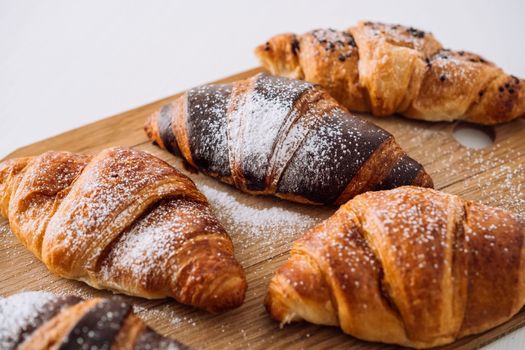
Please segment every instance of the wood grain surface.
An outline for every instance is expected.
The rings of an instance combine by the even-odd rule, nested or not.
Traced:
[[[10,154],[7,158],[39,154],[49,150],[63,150],[93,153],[110,146],[126,146],[147,151],[167,161],[188,174],[208,197],[217,215],[230,234],[235,245],[237,258],[246,269],[249,287],[244,304],[238,309],[219,315],[213,315],[178,304],[171,300],[149,300],[128,297],[135,306],[135,311],[160,333],[174,337],[194,348],[213,349],[231,348],[236,349],[395,349],[395,346],[364,342],[344,334],[335,327],[325,327],[302,323],[281,327],[269,318],[264,309],[263,302],[269,280],[276,268],[286,260],[292,243],[308,227],[334,213],[335,208],[305,206],[272,198],[248,196],[203,175],[186,172],[180,160],[150,143],[142,129],[148,115],[177,96],[176,95],[150,104],[88,125],[19,149]],[[422,163],[434,180],[436,188],[487,204],[506,208],[521,214],[525,214],[525,119],[491,128],[496,140],[491,147],[480,150],[469,149],[457,143],[452,134],[456,124],[448,123],[430,123],[395,117],[381,119],[363,116],[391,132],[409,155]],[[5,296],[28,290],[44,290],[62,294],[75,294],[82,297],[109,296],[110,292],[96,290],[80,282],[61,279],[49,273],[43,265],[19,243],[9,231],[8,223],[0,218],[0,295]],[[483,334],[467,337],[441,349],[472,349],[477,348],[525,324],[525,313],[523,310],[510,321]],[[247,77],[259,72],[258,68],[221,80],[227,82]]]

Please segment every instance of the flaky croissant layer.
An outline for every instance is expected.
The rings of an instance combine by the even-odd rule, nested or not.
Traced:
[[[239,306],[243,301],[246,288],[246,279],[241,266],[234,258],[231,240],[212,212],[204,195],[200,193],[192,181],[165,162],[145,152],[122,148],[111,148],[92,156],[63,152],[48,152],[39,156],[9,160],[0,164],[0,213],[9,220],[11,230],[26,247],[45,264],[50,271],[63,277],[80,280],[94,287],[147,298],[160,298],[171,297],[182,303],[217,312]]]
[[[508,320],[521,309],[525,301],[525,273],[524,246],[525,222],[522,218],[507,211],[463,200],[459,197],[428,189],[413,187],[403,187],[389,191],[369,192],[358,196],[341,207],[332,217],[308,231],[303,238],[294,243],[289,260],[278,270],[271,281],[266,300],[266,307],[271,316],[282,323],[304,320],[318,324],[340,326],[344,332],[365,340],[399,344],[405,346],[424,348],[446,344],[464,336],[485,331]]]
[[[525,82],[517,77],[509,75],[492,63],[473,53],[444,49],[432,34],[410,27],[370,22],[360,22],[355,26],[343,31],[328,29],[317,29],[302,35],[284,34],[275,36],[256,48],[256,54],[264,67],[274,74],[317,83],[326,88],[331,95],[351,110],[372,112],[375,116],[386,116],[399,113],[412,118],[434,121],[466,120],[482,124],[495,124],[509,121],[525,115]]]

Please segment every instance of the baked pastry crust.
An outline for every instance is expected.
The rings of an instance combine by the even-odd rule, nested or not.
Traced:
[[[370,22],[360,22],[355,26],[343,31],[328,29],[319,29],[301,35],[287,34],[277,35],[264,44],[257,47],[255,51],[263,66],[273,74],[304,80],[320,84],[335,98],[350,110],[371,112],[377,116],[387,116],[397,113],[413,118],[434,121],[466,120],[471,122],[490,125],[509,121],[525,115],[525,81],[506,73],[494,64],[473,53],[444,49],[431,33],[404,26]]]
[[[132,313],[132,305],[118,296],[110,299],[95,298],[84,301],[76,296],[60,296],[45,292],[23,292],[0,300],[0,347],[4,350],[20,350],[85,349],[144,350],[148,349],[167,350],[184,350],[189,348],[177,341],[161,336],[145,325],[143,321]]]
[[[450,343],[461,337],[485,331],[507,321],[521,309],[525,300],[525,282],[524,251],[525,220],[503,209],[493,208],[464,200],[459,197],[429,189],[413,187],[402,187],[392,190],[366,193],[358,196],[341,207],[332,217],[308,231],[303,238],[294,243],[289,260],[277,271],[270,283],[265,305],[273,318],[283,323],[304,320],[318,324],[338,326],[346,333],[365,340],[390,343],[419,348],[426,348]]]
[[[315,85],[296,80],[260,74],[231,84],[201,86],[190,90],[149,117],[145,127],[149,138],[162,148],[183,157],[189,165],[245,192],[256,195],[271,195],[297,202],[313,204],[342,204],[357,194],[370,190],[385,189],[405,185],[432,186],[432,181],[421,165],[406,154],[388,132],[349,113],[322,89]]]
[[[8,219],[11,230],[24,245],[54,273],[60,276],[83,281],[94,287],[152,299],[171,297],[182,303],[217,312],[239,306],[243,301],[246,288],[246,279],[240,264],[235,260],[231,240],[212,212],[205,198],[191,180],[163,161],[145,152],[122,148],[111,148],[92,156],[63,152],[48,152],[36,157],[9,160],[0,164],[0,213]]]

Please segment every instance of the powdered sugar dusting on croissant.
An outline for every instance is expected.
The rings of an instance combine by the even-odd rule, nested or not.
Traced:
[[[347,333],[362,339],[422,348],[446,344],[464,336],[485,331],[508,320],[521,309],[525,302],[525,294],[522,289],[525,247],[525,220],[507,211],[463,200],[457,196],[428,189],[413,187],[401,187],[390,191],[368,192],[358,196],[341,207],[332,217],[308,231],[303,238],[295,242],[289,259],[277,272],[271,281],[266,306],[272,316],[282,322],[305,320],[319,324],[338,325]]]
[[[203,234],[213,234],[224,239],[217,241],[217,245],[227,247],[231,244],[229,239],[208,206],[201,203],[184,200],[173,200],[162,203],[144,217],[129,228],[113,243],[113,248],[100,264],[101,279],[110,284],[123,278],[135,280],[146,289],[152,284],[157,284],[159,289],[166,288],[163,284],[167,283],[175,285],[177,283],[175,270],[181,268],[180,251],[189,256],[193,253],[191,248],[192,240],[197,239]],[[171,271],[170,278],[166,281],[164,275],[166,271]],[[214,252],[220,257],[221,251]],[[193,278],[198,279],[199,275]]]
[[[101,239],[101,231],[113,221],[117,219],[121,213],[127,210],[132,203],[136,201],[137,192],[144,191],[149,187],[176,174],[172,168],[159,166],[155,167],[148,166],[148,171],[144,172],[145,166],[144,160],[137,157],[130,157],[130,153],[124,149],[115,149],[111,158],[103,154],[84,169],[82,177],[77,181],[77,185],[70,193],[70,197],[75,199],[70,201],[66,198],[58,209],[59,215],[55,215],[48,225],[48,229],[45,240],[56,240],[55,234],[59,234],[63,244],[72,247],[79,243],[79,236],[91,234],[96,235]],[[68,212],[70,215],[61,215],[62,212]],[[102,182],[95,180],[101,178],[106,180]],[[84,247],[75,248],[72,249],[83,249]]]
[[[197,123],[201,136],[200,142],[191,144],[194,150],[194,161],[199,165],[201,160],[210,159],[206,163],[209,167],[209,171],[215,173],[221,173],[225,170],[222,165],[227,157],[227,152],[217,152],[218,149],[227,150],[227,132],[222,126],[224,117],[232,91],[232,87],[228,85],[221,85],[209,86],[205,85],[189,90],[188,95],[187,108],[192,110],[198,116],[208,115],[206,123]]]
[[[0,345],[3,350],[26,349],[48,349],[52,348],[85,349],[133,348],[142,349],[176,350],[187,349],[185,345],[173,340],[161,336],[148,327],[137,317],[131,311],[132,305],[117,297],[106,299],[95,298],[84,301],[80,298],[72,295],[60,296],[45,292],[22,292],[0,300]]]
[[[64,277],[81,280],[96,288],[107,289],[148,298],[174,297],[179,302],[216,312],[238,306],[243,302],[246,286],[244,272],[234,257],[232,242],[210,209],[206,199],[191,180],[163,161],[145,152],[122,148],[110,148],[91,158],[65,152],[50,152],[34,158],[10,161],[0,166],[0,186],[8,189],[8,203],[1,202],[3,213],[7,212],[11,230],[53,272]],[[73,172],[74,176],[65,176],[71,183],[54,183],[56,175],[66,171]]]
[[[231,91],[224,85],[212,85],[191,90],[150,117],[145,127],[148,134],[159,145],[183,157],[196,168],[250,194],[271,195],[303,203],[329,204],[342,203],[358,193],[379,188],[390,188],[405,184],[432,186],[431,180],[418,163],[406,156],[389,133],[350,114],[323,90],[317,86],[301,81],[258,74],[250,78],[229,85]],[[398,176],[390,176],[395,170]]]
[[[50,308],[49,302],[55,299],[52,293],[40,292],[26,292],[8,298],[0,299],[0,348],[5,349],[14,349],[19,342],[23,339],[23,332],[35,328],[42,322],[38,319],[38,315],[45,312],[46,308]]]
[[[291,114],[293,105],[298,98],[313,85],[302,82],[290,82],[267,76],[261,76],[253,82],[253,93],[240,96],[238,101],[234,102],[232,110],[228,117],[229,122],[228,135],[231,149],[232,167],[240,167],[245,178],[247,187],[259,190],[266,186],[266,177],[269,166],[269,162],[280,134],[284,132]],[[244,186],[240,180],[237,185]]]

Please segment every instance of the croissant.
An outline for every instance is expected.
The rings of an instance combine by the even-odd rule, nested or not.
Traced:
[[[24,245],[54,273],[65,278],[80,280],[94,287],[152,299],[171,297],[182,303],[215,312],[239,306],[243,301],[246,288],[244,271],[234,257],[231,240],[212,212],[203,194],[199,192],[191,180],[163,161],[145,152],[123,148],[109,148],[94,156],[62,152],[48,152],[39,156],[9,160],[0,164],[0,214],[8,219],[11,230]]]
[[[273,318],[283,323],[302,320],[324,325],[340,326],[344,332],[364,340],[390,343],[419,348],[425,348],[446,344],[464,336],[485,331],[510,319],[524,305],[525,293],[524,237],[525,220],[509,212],[464,200],[457,196],[423,188],[402,187],[388,191],[368,192],[358,196],[344,205],[329,219],[308,231],[303,238],[294,243],[290,258],[276,273],[271,281],[266,300],[266,308]]]
[[[263,66],[273,74],[304,80],[320,84],[335,98],[350,110],[371,112],[377,116],[386,116],[399,113],[411,118],[433,121],[465,120],[482,124],[496,124],[512,120],[525,115],[525,96],[524,81],[503,71],[492,63],[473,53],[444,49],[431,33],[404,26],[360,21],[356,26],[344,31],[317,29],[302,35],[288,34],[277,35],[264,44],[257,47],[255,51]]]
[[[357,194],[370,190],[387,189],[403,185],[432,186],[432,181],[420,164],[406,155],[388,132],[349,113],[317,85],[295,80],[260,74],[231,84],[201,86],[190,90],[149,117],[145,127],[148,136],[162,148],[181,156],[193,167],[208,175],[215,177],[247,193],[258,195],[272,195],[300,203],[323,204],[341,204]]]
[[[0,300],[0,348],[4,350],[47,350],[56,349],[63,350],[70,349],[81,350],[85,349],[142,350],[152,349],[161,350],[178,350],[189,349],[184,345],[174,340],[163,337],[145,325],[143,321],[132,313],[132,305],[117,297],[106,299],[96,298],[84,301],[76,296],[59,296],[45,292],[23,292]]]

